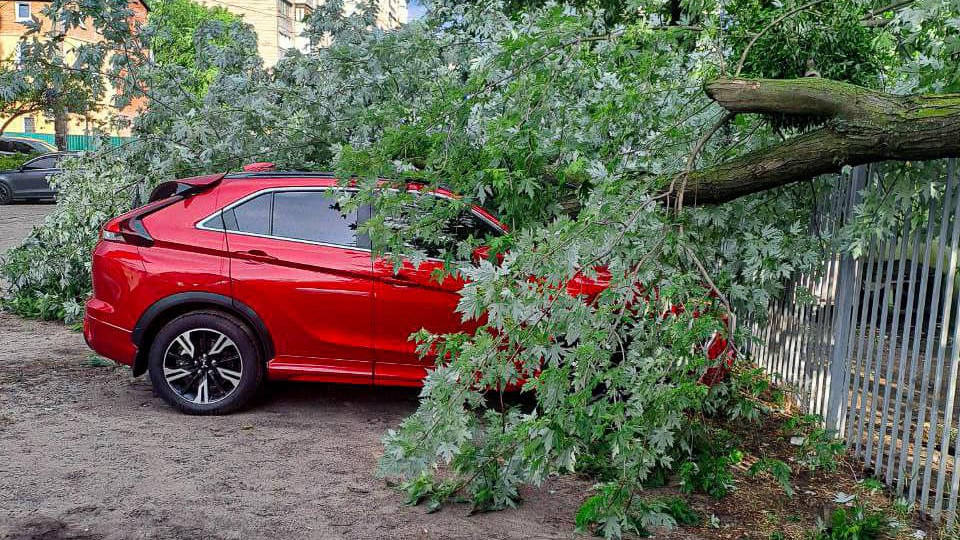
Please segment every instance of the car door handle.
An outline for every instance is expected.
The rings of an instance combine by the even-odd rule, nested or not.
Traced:
[[[383,276],[382,279],[385,283],[389,283],[397,286],[406,287],[414,284],[413,276],[402,271],[395,274],[391,272],[387,275]]]
[[[274,261],[278,259],[262,250],[258,249],[253,249],[251,250],[239,251],[235,254],[242,256],[251,258],[255,260]]]

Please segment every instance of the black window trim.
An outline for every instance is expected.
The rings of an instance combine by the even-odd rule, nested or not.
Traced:
[[[353,188],[303,186],[305,187],[280,187],[263,189],[250,194],[201,219],[195,224],[195,228],[203,230],[292,242],[338,248],[371,253],[369,237],[358,233],[357,238],[358,246],[315,241],[279,236],[226,229],[226,213],[247,202],[262,195],[283,192],[293,192],[344,191],[355,192],[359,190]],[[358,224],[363,220],[369,218],[369,209],[362,208],[358,210],[357,217]],[[270,216],[273,212],[273,202],[271,196],[271,205]],[[272,233],[272,218],[271,216],[270,229]],[[221,223],[225,226],[223,227],[214,226]]]

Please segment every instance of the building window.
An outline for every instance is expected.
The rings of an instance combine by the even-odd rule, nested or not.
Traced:
[[[24,124],[23,131],[25,133],[35,133],[35,118],[32,116],[25,116],[23,119],[23,126]]]
[[[281,31],[279,33],[279,37],[278,44],[279,48],[284,50],[292,48],[294,44],[291,38],[291,36]]]
[[[31,5],[27,2],[18,2],[15,4],[16,16],[16,22],[22,22],[31,21]]]
[[[293,4],[286,0],[278,0],[278,9],[281,16],[290,19],[292,16],[293,8]]]

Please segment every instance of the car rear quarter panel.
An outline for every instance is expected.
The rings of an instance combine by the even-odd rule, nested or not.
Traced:
[[[154,302],[177,293],[190,292],[206,292],[230,296],[230,286],[224,232],[198,229],[196,223],[217,210],[218,191],[214,191],[185,199],[145,217],[142,222],[154,240],[154,245],[146,248],[140,248],[139,253],[146,272],[139,286],[150,292],[143,295],[141,305],[137,305],[131,310],[139,316]]]
[[[142,296],[140,287],[144,279],[144,268],[136,246],[125,244],[101,241],[94,249],[92,278],[93,296],[89,304],[91,314],[101,321],[128,331],[133,328],[136,318],[136,309],[131,309],[137,302],[137,297]]]

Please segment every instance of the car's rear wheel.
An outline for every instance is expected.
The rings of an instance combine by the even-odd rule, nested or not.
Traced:
[[[13,198],[12,190],[7,184],[0,182],[0,205],[6,205],[11,203]]]
[[[167,323],[157,334],[151,345],[148,360],[150,377],[154,387],[163,399],[183,413],[201,415],[214,415],[230,413],[246,405],[255,394],[263,378],[263,364],[256,339],[247,326],[232,316],[214,311],[197,311],[180,316]]]

